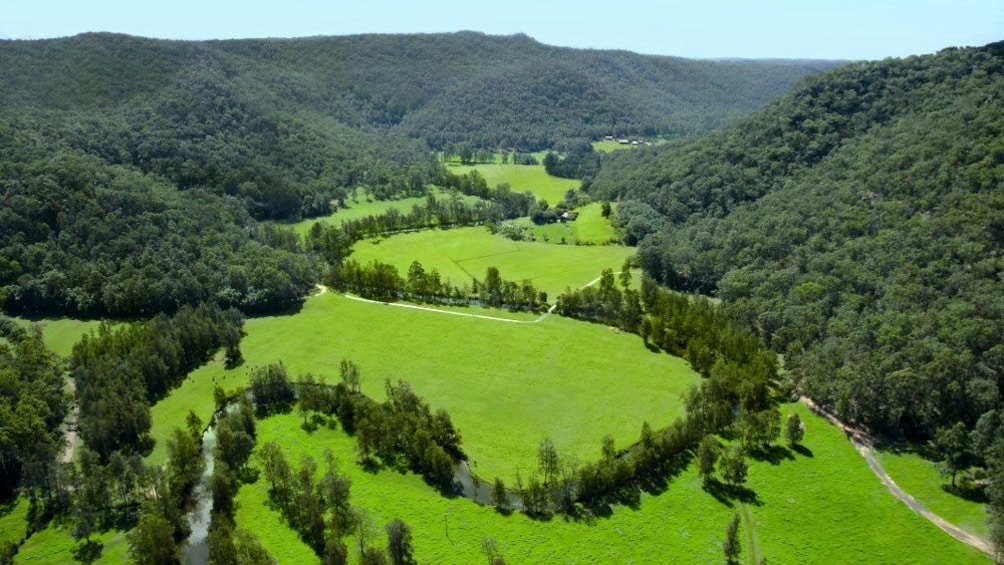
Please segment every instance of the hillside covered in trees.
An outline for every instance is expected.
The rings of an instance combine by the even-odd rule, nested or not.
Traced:
[[[294,307],[321,272],[296,244],[259,225],[258,221],[323,216],[360,190],[375,198],[418,196],[447,176],[430,149],[457,142],[488,148],[544,149],[561,136],[585,137],[613,131],[671,135],[707,130],[791,88],[799,78],[833,63],[771,62],[719,63],[547,47],[524,36],[494,37],[475,34],[328,37],[288,40],[165,41],[110,34],[88,34],[54,40],[0,42],[0,303],[9,313],[146,316],[209,300],[250,313],[273,312]]]
[[[593,197],[619,199],[618,218],[628,239],[641,241],[639,256],[646,273],[677,289],[717,294],[734,316],[746,321],[785,356],[794,386],[847,419],[894,436],[929,438],[961,421],[977,437],[999,437],[998,419],[1004,387],[1004,145],[1004,43],[979,48],[947,49],[935,55],[852,64],[807,80],[796,91],[726,129],[694,141],[616,155],[607,160],[590,188]],[[976,461],[986,454],[973,445]]]

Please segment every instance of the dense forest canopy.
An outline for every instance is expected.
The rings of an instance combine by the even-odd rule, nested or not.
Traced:
[[[617,217],[628,237],[641,241],[640,260],[647,273],[675,288],[717,293],[733,314],[746,321],[783,353],[799,388],[847,418],[882,432],[924,438],[960,421],[972,429],[989,410],[1000,410],[1004,378],[1004,262],[1004,43],[979,48],[947,49],[935,55],[849,65],[807,80],[794,92],[731,127],[698,140],[620,154],[607,159],[591,187],[593,197],[621,199]]]
[[[473,33],[435,35],[326,37],[288,40],[165,41],[110,34],[87,34],[54,40],[0,42],[0,306],[13,313],[144,317],[209,300],[250,313],[273,312],[295,305],[321,272],[304,251],[256,222],[324,215],[361,190],[376,198],[423,195],[447,176],[430,148],[456,142],[487,148],[543,149],[565,135],[581,138],[617,130],[670,135],[704,130],[753,108],[831,62],[766,62],[718,63],[547,47],[524,36],[494,37]]]

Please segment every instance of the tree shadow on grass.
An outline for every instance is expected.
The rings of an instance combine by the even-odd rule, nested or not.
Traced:
[[[796,444],[790,447],[795,452],[805,457],[811,458],[815,457],[813,453],[808,447],[800,444]]]
[[[72,554],[76,561],[84,563],[92,563],[98,560],[101,556],[103,549],[103,543],[96,540],[91,540],[80,544],[73,549]]]
[[[732,508],[735,506],[734,501],[737,501],[759,507],[763,505],[756,492],[751,489],[741,485],[735,485],[723,483],[713,478],[703,484],[702,489],[728,508]]]
[[[794,461],[795,458],[790,449],[780,445],[769,445],[767,446],[754,449],[749,452],[750,457],[757,461],[766,461],[775,466],[779,465],[784,460]]]
[[[989,504],[990,500],[983,487],[975,485],[969,486],[958,484],[955,487],[950,484],[944,484],[940,487],[947,493],[971,502],[983,504]]]

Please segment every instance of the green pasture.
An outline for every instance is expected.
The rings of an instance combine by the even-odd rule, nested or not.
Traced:
[[[527,218],[516,219],[515,223],[529,228],[529,233],[534,241],[555,244],[565,243],[569,245],[582,244],[606,245],[616,240],[616,232],[609,219],[602,216],[602,203],[595,202],[575,209],[578,214],[577,220],[541,225],[535,225]]]
[[[391,209],[396,209],[404,213],[410,212],[415,205],[424,205],[427,201],[427,197],[413,197],[394,200],[372,200],[365,196],[358,201],[349,200],[345,208],[340,208],[328,216],[306,219],[296,222],[278,222],[278,225],[292,229],[301,236],[306,234],[315,223],[321,222],[331,224],[339,224],[344,221],[380,215]],[[432,193],[437,199],[450,198],[450,194],[432,187]],[[467,202],[478,201],[477,197],[460,194],[460,198]]]
[[[29,507],[29,500],[25,497],[18,497],[13,500],[7,501],[0,503],[0,548],[8,543],[19,543],[25,536],[27,528]]]
[[[473,563],[484,559],[479,547],[483,538],[492,537],[510,563],[629,563],[634,562],[721,563],[721,540],[733,511],[744,517],[740,536],[743,541],[742,563],[753,563],[753,552],[772,563],[986,563],[990,560],[946,535],[890,495],[839,430],[800,406],[788,405],[782,412],[798,411],[808,427],[804,450],[798,453],[776,445],[772,457],[752,462],[747,485],[752,494],[745,504],[727,497],[717,499],[703,489],[693,463],[679,476],[670,478],[663,493],[643,493],[637,508],[614,506],[610,515],[576,522],[557,517],[547,521],[533,521],[518,512],[507,517],[462,498],[445,499],[414,475],[390,471],[366,472],[358,466],[354,440],[338,430],[320,429],[310,435],[303,431],[296,413],[277,416],[258,422],[259,443],[275,440],[296,465],[303,453],[322,461],[324,449],[331,449],[344,472],[352,479],[351,504],[367,511],[377,529],[396,517],[411,525],[417,562]],[[311,552],[266,504],[267,482],[260,480],[256,484],[242,486],[238,499],[237,525],[254,529],[264,544],[280,562],[300,562],[313,559]],[[353,539],[347,539],[351,553],[357,550]]]
[[[915,452],[905,451],[876,451],[876,456],[892,479],[902,488],[931,511],[953,524],[979,536],[986,538],[989,532],[988,515],[983,502],[968,500],[947,491],[945,487],[950,486],[950,478],[941,476],[936,463],[924,458]]]
[[[568,189],[578,189],[581,185],[581,181],[576,179],[565,179],[548,175],[543,165],[523,165],[479,164],[467,166],[450,166],[449,170],[455,174],[464,174],[476,169],[492,187],[502,183],[509,183],[514,191],[520,192],[530,191],[539,199],[543,199],[552,205],[562,201]]]
[[[591,145],[596,152],[603,153],[608,153],[619,150],[626,150],[635,148],[639,146],[633,146],[629,144],[619,144],[616,139],[612,140],[603,140],[593,141]]]
[[[842,432],[798,403],[782,407],[782,419],[795,410],[806,425],[805,452],[792,451],[782,444],[772,450],[772,457],[752,464],[747,486],[756,493],[756,501],[750,505],[762,554],[769,563],[989,563],[989,558],[953,539],[894,497],[873,473]]]
[[[559,450],[585,460],[598,454],[602,437],[610,433],[621,446],[637,440],[643,420],[658,428],[682,413],[680,395],[699,378],[682,359],[646,350],[638,336],[611,331],[605,326],[551,316],[540,323],[522,324],[433,313],[380,304],[362,303],[330,292],[308,300],[298,315],[248,319],[242,344],[245,366],[226,371],[220,358],[191,373],[180,387],[152,408],[153,436],[157,443],[149,461],[163,462],[166,436],[175,425],[181,427],[190,408],[207,421],[213,410],[213,387],[217,384],[230,391],[246,382],[248,368],[282,360],[293,377],[309,372],[335,383],[340,361],[347,357],[360,365],[365,393],[382,399],[385,379],[405,379],[434,408],[446,408],[462,435],[463,445],[476,472],[490,479],[497,475],[510,480],[517,470],[534,467],[536,448],[543,437],[550,436]]]
[[[74,540],[71,534],[72,525],[68,523],[59,523],[53,522],[45,529],[34,533],[21,547],[14,559],[14,563],[35,564],[61,564],[77,562],[84,562],[78,552],[85,544],[83,540],[79,541]],[[100,544],[100,553],[93,562],[107,564],[120,564],[129,563],[128,546],[125,532],[114,530],[93,534],[90,539]]]
[[[429,230],[395,235],[384,239],[369,239],[357,243],[352,257],[362,263],[375,259],[395,265],[403,274],[414,260],[420,261],[427,271],[436,268],[444,278],[459,282],[469,281],[472,276],[482,279],[488,266],[497,266],[503,278],[514,280],[531,279],[538,288],[547,292],[551,301],[567,288],[577,288],[598,277],[604,268],[620,269],[626,259],[634,253],[634,249],[620,246],[594,246],[554,245],[541,242],[514,241],[489,233],[483,226],[445,230]]]
[[[96,330],[101,322],[96,320],[81,320],[66,318],[40,319],[36,320],[20,318],[15,319],[24,326],[35,325],[41,328],[43,341],[47,347],[63,357],[68,357],[72,352],[73,345],[77,343],[83,335],[87,334],[92,330]]]

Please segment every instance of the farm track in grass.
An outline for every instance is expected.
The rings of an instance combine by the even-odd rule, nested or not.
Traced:
[[[610,332],[605,326],[554,316],[539,324],[494,323],[484,320],[364,303],[328,291],[306,302],[297,315],[248,319],[241,347],[246,365],[227,371],[219,358],[191,373],[180,387],[151,409],[155,447],[149,462],[163,462],[165,441],[172,427],[182,427],[190,408],[206,422],[213,409],[213,387],[218,384],[228,391],[246,384],[248,368],[282,360],[292,378],[308,372],[334,383],[341,359],[353,359],[361,368],[364,392],[382,400],[385,379],[405,379],[434,408],[446,408],[462,435],[464,448],[479,476],[512,479],[517,468],[530,469],[536,465],[536,447],[546,435],[562,450],[584,461],[598,452],[603,436],[610,433],[620,446],[636,442],[643,421],[660,428],[682,413],[681,394],[699,378],[682,359],[647,350],[638,335]]]
[[[504,279],[517,281],[530,278],[538,289],[546,292],[551,301],[567,289],[573,289],[596,277],[604,268],[620,270],[625,260],[636,252],[633,248],[612,245],[596,246],[553,245],[539,242],[514,241],[489,233],[484,227],[468,227],[445,230],[427,230],[390,236],[386,238],[364,240],[356,244],[352,257],[363,264],[375,259],[393,265],[404,274],[413,260],[419,260],[426,270],[437,269],[443,278],[459,283],[468,281],[471,276],[482,278],[488,266],[496,266]]]
[[[875,456],[873,449],[873,442],[867,434],[842,422],[834,416],[817,405],[810,398],[802,397],[801,401],[814,411],[822,415],[833,424],[844,430],[855,449],[865,460],[872,471],[896,498],[903,502],[911,510],[929,521],[944,532],[956,539],[991,557],[995,556],[992,545],[986,539],[968,532],[930,511],[927,507],[897,485],[889,475]]]

